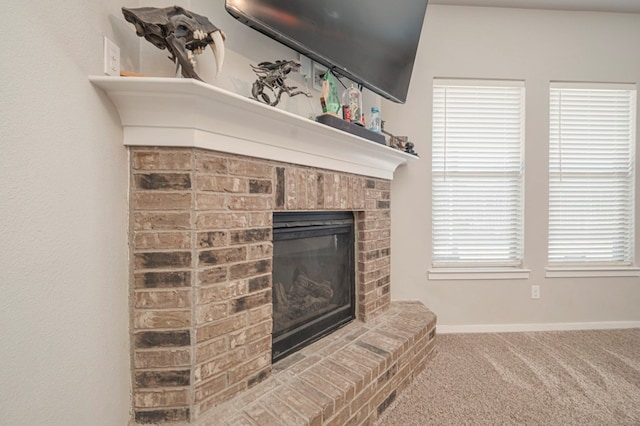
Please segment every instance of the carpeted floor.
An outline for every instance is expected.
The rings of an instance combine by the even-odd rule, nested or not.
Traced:
[[[438,335],[435,355],[429,362],[425,371],[408,387],[402,392],[376,422],[376,426],[479,425],[640,425],[640,329],[587,331]]]

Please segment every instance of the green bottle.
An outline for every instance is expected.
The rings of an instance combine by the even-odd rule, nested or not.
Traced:
[[[339,115],[340,110],[341,106],[340,100],[338,94],[337,80],[328,70],[324,76],[325,82],[324,84],[328,85],[328,92],[325,100],[326,104],[327,112],[334,114]]]

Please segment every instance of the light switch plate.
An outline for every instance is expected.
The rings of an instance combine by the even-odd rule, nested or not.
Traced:
[[[106,75],[113,76],[120,76],[120,49],[115,43],[105,36],[104,39],[104,68],[103,70]]]

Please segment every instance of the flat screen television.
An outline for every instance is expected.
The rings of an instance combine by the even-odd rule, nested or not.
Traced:
[[[227,11],[238,20],[280,42],[334,71],[337,75],[344,76],[386,98],[399,103],[405,103],[428,0],[396,0],[392,1],[346,0],[297,1],[293,0],[226,0],[225,5]]]

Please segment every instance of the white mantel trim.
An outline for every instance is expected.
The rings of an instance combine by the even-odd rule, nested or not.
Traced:
[[[264,104],[194,79],[173,78],[89,76],[89,80],[106,92],[118,110],[124,132],[124,146],[155,146],[192,147],[224,152],[392,180],[397,167],[417,157]]]

